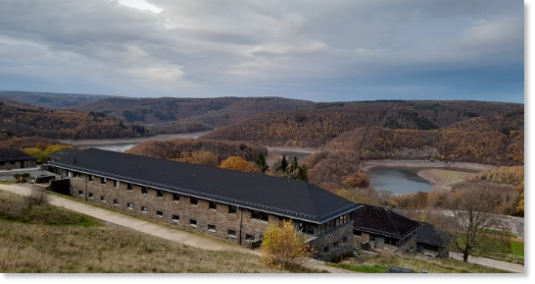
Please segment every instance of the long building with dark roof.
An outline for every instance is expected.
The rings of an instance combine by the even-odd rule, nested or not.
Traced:
[[[349,201],[306,182],[258,174],[240,172],[110,151],[92,149],[68,153],[59,157],[48,163],[51,170],[69,180],[68,192],[73,196],[114,207],[135,212],[185,228],[216,236],[243,245],[251,246],[259,244],[265,230],[269,224],[278,224],[281,220],[292,219],[295,226],[307,236],[310,243],[315,249],[317,258],[328,260],[352,252],[352,233],[351,213],[361,206]]]

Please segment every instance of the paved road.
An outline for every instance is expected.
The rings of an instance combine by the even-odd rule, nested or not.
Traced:
[[[190,233],[176,229],[169,228],[165,226],[139,219],[116,212],[111,211],[53,195],[52,194],[50,203],[55,206],[62,207],[100,219],[108,222],[136,230],[140,232],[172,241],[194,247],[202,249],[220,251],[236,251],[253,254],[259,256],[261,251],[247,249],[233,244],[200,235]],[[304,266],[315,269],[326,270],[332,273],[351,273],[351,271],[326,266],[321,262],[316,260],[310,259]],[[29,195],[31,192],[31,186],[27,184],[23,185],[0,185],[0,190],[7,191],[22,195]]]
[[[19,173],[17,174],[29,173],[31,177],[38,177],[42,175],[50,175],[50,173],[45,171],[41,171],[40,167],[36,167],[36,168],[13,169],[14,170],[0,170],[0,180],[14,180],[13,174]]]
[[[468,262],[481,265],[500,269],[513,272],[524,273],[524,265],[511,263],[492,259],[486,258],[469,256]],[[458,260],[462,260],[462,254],[455,252],[450,252],[450,258]]]

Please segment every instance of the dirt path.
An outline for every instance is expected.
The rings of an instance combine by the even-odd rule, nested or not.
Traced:
[[[91,216],[115,224],[132,229],[150,235],[190,246],[202,249],[218,251],[235,251],[260,256],[260,251],[248,249],[222,241],[204,236],[170,228],[166,226],[142,220],[116,212],[93,206],[54,195],[51,195],[51,199],[50,203],[55,206],[61,207]],[[342,270],[337,268],[325,266],[321,261],[310,259],[304,265],[305,267],[328,271],[332,273],[351,273],[351,271]],[[4,185],[0,184],[0,190],[2,190],[22,195],[29,195],[31,191],[30,185]]]

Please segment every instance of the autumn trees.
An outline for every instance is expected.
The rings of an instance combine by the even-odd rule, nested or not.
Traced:
[[[301,263],[306,257],[310,257],[313,253],[313,249],[307,244],[305,244],[306,237],[302,235],[300,231],[296,231],[294,226],[292,220],[282,220],[278,226],[273,224],[269,225],[266,230],[262,239],[262,243],[263,253],[262,258],[267,264],[280,267],[282,269],[287,268],[289,265]]]
[[[254,173],[254,172],[258,172],[258,170],[255,165],[251,163],[240,157],[235,156],[231,156],[225,160],[221,163],[220,168],[238,171]]]
[[[308,181],[308,171],[306,165],[299,165],[297,158],[298,157],[294,157],[291,163],[288,163],[287,158],[286,160],[286,155],[283,155],[282,158],[277,161],[273,167],[276,175],[280,175],[287,178]]]

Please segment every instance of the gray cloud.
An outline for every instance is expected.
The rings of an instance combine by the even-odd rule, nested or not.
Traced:
[[[248,96],[276,95],[324,101],[395,98],[463,98],[523,101],[524,23],[524,2],[507,0],[497,1],[390,0],[374,1],[363,0],[309,1],[290,0],[270,1],[222,0],[216,1],[187,1],[157,0],[147,1],[163,10],[158,14],[121,5],[116,1],[0,0],[0,89],[10,89],[92,93],[138,96],[216,96],[225,95]]]

